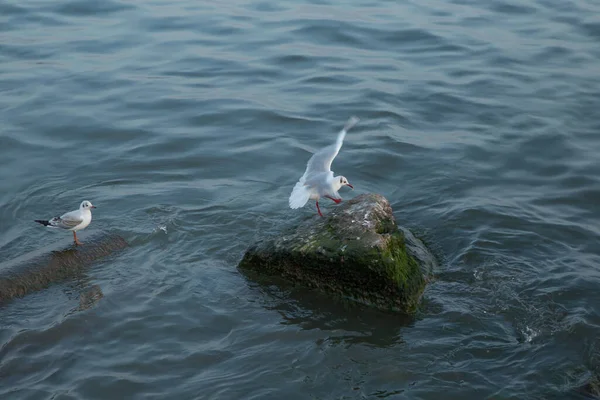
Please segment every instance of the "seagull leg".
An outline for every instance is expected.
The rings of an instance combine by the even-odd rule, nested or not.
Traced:
[[[75,230],[74,232],[73,230],[74,242],[76,246],[81,245],[84,243],[79,242],[77,238]]]
[[[316,207],[318,211],[318,213],[322,218],[323,216],[323,215],[320,210],[318,202],[318,199],[316,202]]]

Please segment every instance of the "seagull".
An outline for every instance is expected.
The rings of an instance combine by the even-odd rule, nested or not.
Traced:
[[[308,161],[305,173],[295,185],[289,198],[289,204],[290,208],[295,209],[301,208],[307,203],[309,199],[316,200],[316,207],[319,215],[323,217],[318,202],[321,197],[326,197],[339,204],[342,200],[338,192],[343,186],[353,187],[344,176],[335,176],[330,169],[332,163],[342,146],[345,137],[348,130],[354,126],[360,120],[356,117],[351,117],[339,133],[335,143],[325,147],[314,154]]]
[[[49,220],[36,220],[34,221],[50,228],[56,228],[73,231],[74,241],[75,245],[82,245],[83,243],[79,242],[76,235],[76,232],[85,228],[91,223],[92,218],[91,209],[96,208],[90,201],[85,200],[80,205],[79,209],[64,214],[59,217],[55,217]]]

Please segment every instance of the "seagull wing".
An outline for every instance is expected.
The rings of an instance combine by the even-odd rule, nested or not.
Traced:
[[[345,137],[348,130],[354,126],[359,120],[357,117],[351,117],[347,122],[343,129],[339,133],[336,142],[333,144],[323,148],[314,154],[308,161],[306,170],[299,182],[304,182],[311,175],[318,173],[326,172],[330,171],[332,163],[339,152],[342,146]]]
[[[83,218],[78,210],[67,213],[59,217],[55,217],[49,220],[49,225],[53,227],[64,229],[70,229],[74,228],[79,225],[83,222]]]

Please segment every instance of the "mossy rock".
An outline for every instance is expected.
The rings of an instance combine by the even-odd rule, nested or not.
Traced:
[[[600,399],[600,373],[594,373],[589,379],[586,384],[576,390],[579,393],[586,396],[586,398],[591,399]]]
[[[407,230],[398,228],[390,204],[383,196],[375,194],[363,194],[338,206],[323,218],[316,216],[302,223],[296,228],[278,236],[262,240],[250,247],[239,264],[240,269],[283,278],[291,282],[301,284],[384,309],[408,312],[414,311],[436,260],[422,243]]]

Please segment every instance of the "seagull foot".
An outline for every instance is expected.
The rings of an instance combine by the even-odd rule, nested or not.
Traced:
[[[342,201],[342,199],[337,199],[330,196],[325,196],[335,202],[337,204],[341,203]]]

